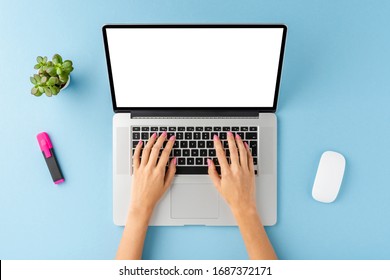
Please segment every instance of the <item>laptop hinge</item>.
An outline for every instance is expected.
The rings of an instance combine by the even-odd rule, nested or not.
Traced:
[[[181,110],[172,110],[168,109],[164,110],[131,110],[131,118],[258,118],[260,111],[251,109],[249,110],[236,110],[238,109],[228,110],[221,109],[213,110],[203,110],[199,109]]]

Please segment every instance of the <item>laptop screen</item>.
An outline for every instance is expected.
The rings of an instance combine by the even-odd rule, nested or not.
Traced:
[[[220,108],[242,107],[259,108],[274,108],[279,87],[280,70],[283,53],[285,34],[285,26],[258,26],[254,25],[244,26],[206,26],[200,27],[196,26],[139,26],[104,26],[106,52],[109,56],[108,61],[110,74],[111,88],[116,108],[161,108],[166,107],[173,108],[192,107],[203,108],[207,107]]]

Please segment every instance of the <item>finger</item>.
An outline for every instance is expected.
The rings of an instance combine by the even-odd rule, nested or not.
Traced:
[[[229,131],[227,134],[228,144],[230,152],[231,164],[233,165],[237,165],[241,164],[239,162],[238,152],[235,140],[233,135],[232,132]]]
[[[166,145],[162,153],[158,162],[158,167],[165,168],[169,159],[170,154],[172,150],[176,138],[173,134],[173,136],[171,136]]]
[[[149,161],[147,165],[156,166],[157,161],[159,156],[160,150],[162,147],[167,135],[167,133],[165,130],[158,138],[156,142],[153,146],[151,150]]]
[[[171,161],[169,165],[169,167],[166,173],[165,178],[164,187],[164,191],[166,191],[170,186],[171,185],[174,178],[174,176],[176,172],[176,164],[177,160],[175,156]]]
[[[216,187],[219,192],[221,192],[221,181],[220,177],[212,160],[211,159],[207,159],[208,165],[208,173],[215,187]]]
[[[156,140],[156,138],[157,134],[155,132],[149,139],[147,143],[144,148],[143,152],[142,153],[141,164],[145,166],[148,162],[150,153],[153,146]]]
[[[244,143],[247,153],[246,151],[247,155],[248,163],[248,168],[251,173],[254,174],[254,167],[252,154],[248,144],[246,142]]]
[[[138,168],[140,164],[140,160],[141,150],[143,145],[143,141],[141,140],[139,140],[139,141],[134,152],[133,157],[133,163],[134,169],[136,169]]]
[[[222,170],[228,169],[229,167],[224,150],[218,136],[216,135],[214,135],[214,149],[215,149],[218,160],[221,167],[221,172],[222,174]]]
[[[239,134],[236,134],[236,137],[235,137],[239,152],[239,156],[241,165],[243,168],[248,169],[248,165],[247,150]]]

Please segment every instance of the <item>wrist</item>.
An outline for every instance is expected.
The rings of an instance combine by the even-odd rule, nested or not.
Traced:
[[[238,207],[232,208],[232,212],[237,221],[238,222],[243,219],[247,219],[247,218],[259,216],[257,210],[256,205],[247,205],[243,207]]]
[[[153,208],[151,207],[141,207],[133,206],[131,205],[129,209],[128,216],[128,220],[134,218],[135,218],[140,221],[149,221],[151,217],[153,212]]]

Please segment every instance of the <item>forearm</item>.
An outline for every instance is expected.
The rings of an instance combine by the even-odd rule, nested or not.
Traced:
[[[235,217],[244,241],[250,259],[262,259],[273,260],[278,259],[271,244],[269,240],[260,218],[255,208],[249,208],[242,211],[232,211]]]
[[[124,229],[121,241],[116,255],[116,259],[131,259],[135,260],[137,259],[141,259],[143,250],[144,242],[146,235],[151,214],[152,211],[142,210],[144,211],[134,210],[130,210],[128,216],[126,225]]]

